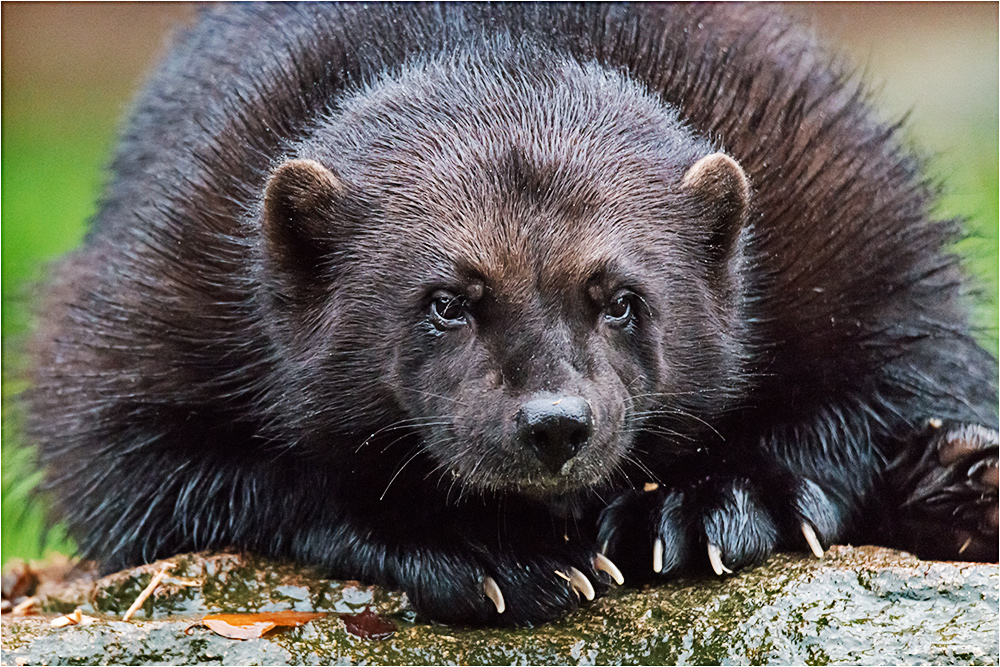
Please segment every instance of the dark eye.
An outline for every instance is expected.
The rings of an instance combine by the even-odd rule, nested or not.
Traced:
[[[634,316],[633,302],[635,297],[632,293],[624,292],[619,294],[605,307],[604,313],[605,322],[610,326],[620,328],[628,325],[632,320]]]
[[[449,292],[441,291],[434,293],[430,306],[430,319],[434,326],[440,330],[459,328],[467,324],[467,303],[464,298]]]

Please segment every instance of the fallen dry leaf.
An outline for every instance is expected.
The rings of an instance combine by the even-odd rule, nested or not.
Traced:
[[[366,607],[364,611],[359,614],[342,616],[348,632],[364,639],[379,640],[388,638],[396,632],[396,626],[390,621],[371,611],[370,607]]]
[[[2,598],[16,604],[20,599],[34,595],[39,583],[38,575],[27,562],[19,561],[13,561],[7,566],[7,570],[0,578],[0,589],[2,589]]]
[[[57,618],[50,621],[50,625],[54,628],[66,627],[66,626],[82,624],[86,625],[92,623],[97,619],[82,614],[81,608],[77,607],[72,614],[68,614]]]
[[[34,596],[32,597],[24,598],[12,608],[11,613],[14,616],[21,616],[30,615],[38,604],[39,600]]]
[[[76,624],[71,617],[67,616],[62,616],[52,620],[49,625],[54,628],[59,628],[68,626]]]
[[[267,632],[278,627],[296,627],[310,621],[327,615],[326,613],[314,612],[279,611],[275,612],[216,614],[205,616],[198,624],[204,625],[217,634],[227,638],[240,640],[258,638]]]

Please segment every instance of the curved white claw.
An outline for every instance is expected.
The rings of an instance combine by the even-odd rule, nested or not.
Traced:
[[[653,545],[653,569],[656,574],[662,572],[663,566],[663,560],[664,544],[661,538],[655,538]]]
[[[818,558],[823,558],[824,552],[821,543],[820,543],[812,526],[807,521],[801,521],[801,530],[814,556]]]
[[[570,567],[569,570],[570,581],[572,588],[583,595],[588,601],[592,601],[595,597],[595,592],[591,583],[587,577],[579,570],[574,567]]]
[[[708,554],[710,563],[715,574],[720,576],[724,573],[732,573],[733,571],[725,566],[722,562],[720,548],[712,543],[708,543]]]
[[[594,558],[594,568],[599,571],[604,571],[619,585],[624,585],[624,578],[621,572],[613,562],[601,553],[597,553]]]
[[[505,602],[500,588],[492,577],[488,576],[484,578],[483,583],[484,592],[489,599],[494,603],[499,614],[503,613],[505,609]]]

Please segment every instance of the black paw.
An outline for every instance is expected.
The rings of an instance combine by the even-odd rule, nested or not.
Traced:
[[[887,468],[887,486],[894,494],[896,510],[887,510],[886,528],[893,536],[893,545],[910,551],[923,558],[996,562],[998,558],[998,489],[1000,482],[998,463],[998,431],[986,427],[931,419]]]
[[[738,476],[708,475],[685,485],[672,487],[651,483],[640,489],[620,495],[602,513],[599,526],[599,540],[602,550],[622,566],[628,577],[642,580],[654,575],[711,569],[719,575],[760,564],[776,549],[807,550],[820,557],[826,544],[839,534],[841,523],[837,508],[816,484],[806,479],[768,477],[762,480]]]
[[[624,579],[616,566],[592,547],[567,547],[549,552],[498,553],[475,547],[461,553],[412,554],[401,562],[403,578],[410,581],[403,585],[418,612],[426,618],[451,624],[526,626],[551,621],[605,593],[611,582],[622,583]]]

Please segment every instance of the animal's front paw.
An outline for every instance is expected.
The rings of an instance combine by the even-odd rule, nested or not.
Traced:
[[[1000,483],[998,464],[998,431],[986,427],[931,419],[926,426],[891,464],[887,472],[887,485],[896,495],[896,506],[885,519],[886,529],[892,532],[894,544],[924,558],[987,561],[998,561],[998,487]]]
[[[566,547],[549,551],[527,549],[522,553],[507,551],[500,553],[477,547],[458,553],[438,553],[411,559],[403,565],[412,583],[404,586],[418,612],[430,619],[460,625],[530,625],[551,621],[604,593],[612,582],[623,584],[622,574],[608,558],[585,546]]]
[[[761,481],[739,476],[709,475],[685,485],[670,487],[654,483],[619,496],[607,507],[600,518],[599,539],[603,551],[621,565],[628,577],[642,580],[652,575],[710,568],[719,575],[759,564],[777,548],[809,550],[819,558],[823,553],[823,544],[827,544],[839,533],[840,521],[836,508],[819,486],[807,479],[771,478]]]

